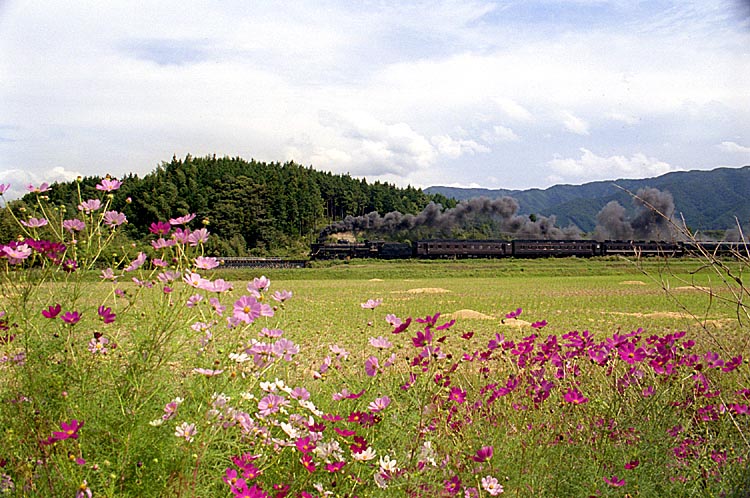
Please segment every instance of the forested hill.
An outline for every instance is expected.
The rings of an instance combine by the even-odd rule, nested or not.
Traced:
[[[624,189],[634,193],[642,188],[654,188],[672,193],[677,214],[682,214],[689,227],[694,230],[726,229],[736,226],[735,216],[744,224],[750,220],[750,165],[740,168],[720,168],[709,171],[674,172],[653,178],[637,180],[625,179],[587,183],[579,186],[567,185],[557,185],[546,189],[512,190],[498,190],[433,186],[424,190],[431,194],[439,194],[461,200],[482,196],[492,198],[511,196],[519,202],[519,212],[523,214],[555,215],[559,226],[575,225],[585,231],[590,231],[596,226],[596,215],[608,202],[615,200],[624,206],[632,206],[630,195]]]
[[[432,201],[448,206],[456,205],[439,194],[429,195],[416,188],[397,188],[392,184],[355,179],[350,176],[322,172],[293,163],[267,163],[237,158],[211,156],[199,158],[189,156],[163,164],[142,178],[132,175],[122,178],[123,186],[114,193],[113,208],[126,214],[128,221],[126,233],[134,241],[148,240],[150,224],[191,213],[198,214],[194,223],[198,228],[205,219],[213,236],[209,250],[214,254],[226,256],[252,254],[303,255],[309,253],[309,243],[315,239],[322,228],[349,215],[358,216],[374,211],[385,212],[419,213]],[[78,213],[78,182],[55,184],[48,194],[54,203],[64,205],[67,213]],[[85,177],[80,182],[82,200],[101,197],[95,187],[101,177]],[[0,227],[0,233],[5,241],[16,236],[6,216]],[[33,207],[34,197],[30,194],[19,201]]]

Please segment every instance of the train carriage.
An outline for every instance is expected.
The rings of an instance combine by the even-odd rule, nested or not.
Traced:
[[[491,240],[421,240],[416,242],[415,256],[421,258],[497,258],[511,256],[511,245],[509,241]]]
[[[563,257],[567,256],[588,257],[595,256],[600,254],[600,245],[597,241],[591,240],[514,240],[512,243],[513,256],[521,258],[544,257]]]

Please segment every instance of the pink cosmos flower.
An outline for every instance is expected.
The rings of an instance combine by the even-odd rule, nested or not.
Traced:
[[[403,323],[403,321],[395,315],[393,314],[387,314],[385,317],[386,322],[390,324],[393,327],[397,327]]]
[[[370,356],[365,362],[365,371],[368,376],[375,376],[378,372],[379,368],[379,364],[378,359],[374,356]]]
[[[208,241],[209,233],[207,229],[203,228],[192,232],[188,236],[188,241],[189,245],[194,247],[199,245]]]
[[[5,246],[2,249],[6,256],[7,256],[11,263],[16,264],[21,262],[29,257],[32,253],[32,249],[26,244],[21,244],[15,247]]]
[[[211,377],[220,375],[225,370],[221,369],[213,370],[214,369],[199,368],[195,368],[194,367],[193,372],[207,377]]]
[[[27,188],[30,192],[37,193],[42,193],[46,192],[50,190],[49,184],[47,182],[43,182],[39,187],[36,187],[32,184],[28,184]]]
[[[384,397],[377,398],[372,402],[368,405],[368,409],[373,413],[382,411],[386,409],[391,403],[391,399],[387,396],[382,396]]]
[[[48,224],[48,220],[44,218],[38,218],[32,217],[27,221],[21,220],[20,223],[24,226],[30,228],[40,228]]]
[[[141,267],[145,262],[148,256],[143,252],[139,252],[138,256],[125,268],[124,272],[129,272],[134,271]]]
[[[63,228],[70,232],[81,231],[85,228],[85,223],[78,219],[71,219],[69,220],[64,220],[62,224]]]
[[[217,279],[208,284],[201,287],[203,289],[210,292],[220,293],[227,292],[233,290],[233,285],[229,282],[227,282],[222,279]]]
[[[151,242],[152,247],[157,250],[164,249],[176,245],[176,243],[173,239],[167,240],[165,239],[160,237],[159,239],[152,241]]]
[[[81,203],[77,206],[78,210],[84,212],[88,214],[101,208],[101,201],[98,199],[91,199]]]
[[[380,336],[376,338],[369,338],[369,344],[376,348],[382,349],[386,349],[391,347],[394,345],[384,337]]]
[[[270,393],[261,399],[258,404],[258,414],[264,417],[268,416],[279,411],[283,407],[289,405],[289,401],[285,398],[276,394]]]
[[[114,281],[116,277],[112,268],[107,268],[103,270],[102,271],[100,277],[101,279]]]
[[[374,309],[382,304],[382,299],[368,299],[365,303],[361,303],[361,307],[364,309]]]
[[[109,343],[108,339],[100,336],[92,338],[89,342],[87,348],[92,354],[98,354],[105,355],[108,351],[107,346]]]
[[[496,496],[502,494],[504,491],[503,487],[494,476],[487,476],[481,479],[481,483],[482,487],[486,492],[492,496]]]
[[[271,296],[275,301],[280,302],[282,303],[291,298],[293,294],[292,293],[291,291],[284,290],[282,291],[275,291]]]
[[[119,226],[127,222],[126,215],[122,213],[117,211],[111,210],[104,213],[103,219],[106,225],[112,228]]]
[[[213,257],[208,257],[200,256],[195,259],[195,264],[196,268],[206,270],[210,270],[215,268],[219,266],[219,262],[217,258]]]
[[[246,323],[251,323],[256,319],[261,316],[261,304],[253,296],[243,296],[235,302],[233,316],[238,319]]]
[[[10,184],[0,184],[0,195],[3,195],[11,186]]]
[[[178,426],[176,427],[174,435],[179,438],[184,438],[188,442],[192,442],[196,433],[197,433],[197,429],[195,424],[188,424],[187,422],[183,422]]]
[[[101,183],[96,185],[96,189],[101,191],[110,192],[114,191],[119,189],[122,184],[122,182],[116,179],[108,178],[103,178]]]
[[[365,393],[364,389],[357,393],[350,392],[347,388],[343,388],[341,391],[332,395],[332,399],[335,401],[340,401],[344,399],[357,399]]]
[[[186,271],[186,272],[183,278],[183,281],[192,287],[196,288],[200,288],[205,285],[208,281],[199,275],[198,273]]]
[[[248,283],[247,288],[249,292],[254,290],[259,292],[263,292],[268,290],[272,282],[265,276],[264,276],[254,278],[252,282]]]
[[[185,215],[180,217],[170,219],[169,221],[170,225],[186,225],[196,217],[196,214],[192,213],[192,214]]]
[[[178,243],[183,244],[187,244],[190,233],[189,229],[176,228],[172,234],[172,238]]]

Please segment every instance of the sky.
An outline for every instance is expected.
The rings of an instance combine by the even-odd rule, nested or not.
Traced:
[[[52,1],[0,0],[0,182],[13,184],[10,194],[23,192],[29,183],[68,181],[78,176],[147,174],[174,157],[215,155],[279,162],[291,160],[316,169],[405,186],[448,186],[523,189],[623,178],[647,178],[674,171],[750,165],[750,0],[487,0],[327,0],[283,2],[258,0],[161,0],[157,2],[126,0],[78,0]]]

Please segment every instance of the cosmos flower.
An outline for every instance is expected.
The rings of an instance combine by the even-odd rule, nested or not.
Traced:
[[[482,487],[486,492],[492,496],[496,496],[503,493],[504,491],[503,487],[494,476],[487,476],[481,479],[481,483]]]
[[[55,304],[57,305],[51,306],[45,310],[42,310],[42,316],[45,318],[49,318],[54,320],[59,315],[62,308],[59,304]]]
[[[492,458],[494,451],[493,446],[484,446],[477,450],[475,455],[471,456],[471,459],[478,463],[484,462]]]
[[[91,199],[86,201],[82,202],[77,206],[78,210],[84,212],[88,214],[101,208],[101,201],[98,199]]]
[[[382,304],[382,299],[368,299],[365,303],[361,303],[361,307],[364,309],[374,309]]]
[[[183,422],[178,426],[176,427],[174,435],[179,438],[184,438],[188,442],[192,442],[196,433],[197,433],[197,429],[195,424],[188,424],[187,422]]]
[[[32,249],[26,244],[20,244],[15,247],[7,246],[3,246],[2,250],[11,262],[15,264],[20,262],[28,258],[32,253]]]
[[[192,213],[190,214],[175,218],[171,218],[169,221],[170,225],[186,225],[196,217],[196,214]]]
[[[38,218],[32,217],[27,221],[21,220],[20,223],[24,226],[30,228],[40,228],[48,224],[48,220],[44,218]]]
[[[81,315],[76,311],[69,311],[65,313],[64,313],[61,318],[63,322],[70,325],[74,325],[80,321]]]
[[[119,189],[122,184],[122,182],[116,179],[108,178],[104,178],[100,183],[96,185],[96,189],[101,191],[110,192],[114,191]]]
[[[394,345],[384,337],[380,336],[376,338],[369,338],[369,344],[375,348],[386,349],[391,347]]]
[[[106,325],[115,321],[116,314],[112,312],[112,308],[101,305],[98,309],[98,314]]]
[[[69,220],[64,220],[62,224],[63,228],[67,230],[71,233],[75,231],[82,231],[85,227],[85,223],[78,219],[71,219]]]
[[[54,432],[52,437],[57,441],[69,439],[77,439],[79,435],[78,432],[83,425],[84,425],[83,421],[79,421],[74,419],[69,422],[62,422],[60,425],[62,431]]]
[[[588,403],[589,399],[583,396],[577,388],[570,387],[564,396],[564,401],[573,404],[578,405]]]
[[[111,210],[104,213],[103,219],[105,224],[111,228],[119,226],[127,222],[126,216],[122,213],[117,211]]]
[[[616,487],[621,487],[625,485],[626,483],[624,479],[621,479],[616,476],[617,475],[613,475],[608,478],[606,477],[603,478],[604,482],[605,482],[611,486]]]
[[[208,270],[214,269],[219,266],[219,262],[217,258],[213,257],[208,257],[200,256],[195,259],[195,265],[197,269]]]

